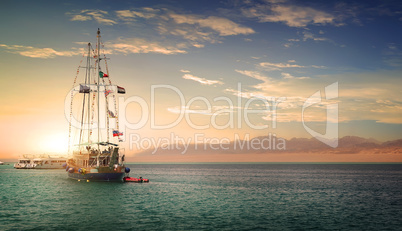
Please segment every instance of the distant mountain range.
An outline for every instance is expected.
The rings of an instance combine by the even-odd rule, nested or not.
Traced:
[[[354,136],[346,136],[339,139],[337,148],[332,148],[322,143],[314,138],[307,139],[299,138],[294,138],[287,141],[287,151],[294,152],[306,151],[311,152],[319,152],[324,151],[332,153],[355,153],[371,151],[374,153],[386,153],[393,152],[402,153],[402,139],[394,140],[381,143],[381,142],[372,138],[367,139],[365,138]]]
[[[240,140],[229,142],[222,144],[214,143],[178,145],[167,146],[149,149],[136,154],[138,156],[144,156],[154,154],[168,155],[187,154],[212,154],[216,153],[223,154],[228,154],[263,153],[279,153],[283,152],[290,153],[323,153],[344,154],[367,153],[371,153],[375,154],[380,153],[402,153],[402,139],[384,142],[381,142],[372,138],[369,139],[355,136],[346,136],[339,139],[337,148],[332,148],[314,138],[293,138],[288,140],[274,136],[261,136],[248,140]]]

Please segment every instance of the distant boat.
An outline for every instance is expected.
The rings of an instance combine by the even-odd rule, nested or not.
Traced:
[[[59,156],[41,155],[24,155],[23,158],[18,159],[18,162],[14,164],[14,168],[19,169],[60,169],[64,168],[63,164],[65,164],[68,158]]]
[[[77,80],[81,66],[77,69],[77,75],[74,81],[74,90],[71,95],[71,100],[69,128],[70,133],[69,146],[69,152],[70,156],[67,162],[66,170],[69,177],[77,180],[104,181],[119,181],[123,182],[123,178],[129,170],[124,164],[124,155],[123,151],[119,146],[120,138],[123,134],[119,131],[116,98],[116,93],[121,94],[125,94],[125,89],[116,85],[112,85],[106,62],[107,60],[105,53],[101,58],[101,40],[100,31],[98,28],[97,35],[97,43],[95,48],[88,42],[85,71],[85,79],[78,85]],[[72,123],[72,116],[78,113],[78,118],[73,121],[80,120],[78,125]],[[106,124],[103,129],[96,127],[103,122]],[[77,130],[74,137],[72,131],[73,129]],[[78,102],[78,107],[74,107],[74,102]],[[101,66],[101,61],[106,63]]]
[[[0,161],[0,165],[5,165],[3,164],[5,163]]]

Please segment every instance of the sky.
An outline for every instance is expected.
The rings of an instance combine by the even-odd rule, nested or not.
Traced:
[[[230,141],[273,134],[286,139],[320,137],[325,141],[349,135],[375,139],[381,142],[402,138],[402,41],[402,4],[398,1],[305,1],[271,0],[252,1],[246,0],[198,1],[171,0],[90,1],[4,1],[0,3],[1,34],[0,39],[0,83],[3,88],[0,94],[1,159],[15,157],[23,154],[50,153],[66,153],[69,125],[65,105],[87,43],[96,43],[96,32],[99,27],[108,58],[108,66],[113,82],[125,88],[127,93],[120,96],[120,126],[127,154],[132,155],[147,147],[149,143],[177,138],[191,142]]]

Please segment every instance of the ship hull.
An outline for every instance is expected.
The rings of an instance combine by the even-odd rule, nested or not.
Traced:
[[[78,173],[68,173],[68,176],[73,179],[80,180],[99,181],[104,181],[111,182],[109,181],[119,182],[123,182],[123,178],[125,174],[124,172],[118,172],[116,173],[88,173],[84,174]]]

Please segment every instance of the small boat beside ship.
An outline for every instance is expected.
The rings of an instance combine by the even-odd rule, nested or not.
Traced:
[[[149,183],[149,179],[145,179],[140,176],[141,177],[137,178],[127,176],[123,178],[123,181],[126,182],[141,183]]]
[[[23,155],[23,158],[18,159],[18,162],[14,164],[14,168],[19,169],[64,169],[63,164],[65,164],[68,158],[60,156],[40,155]]]

